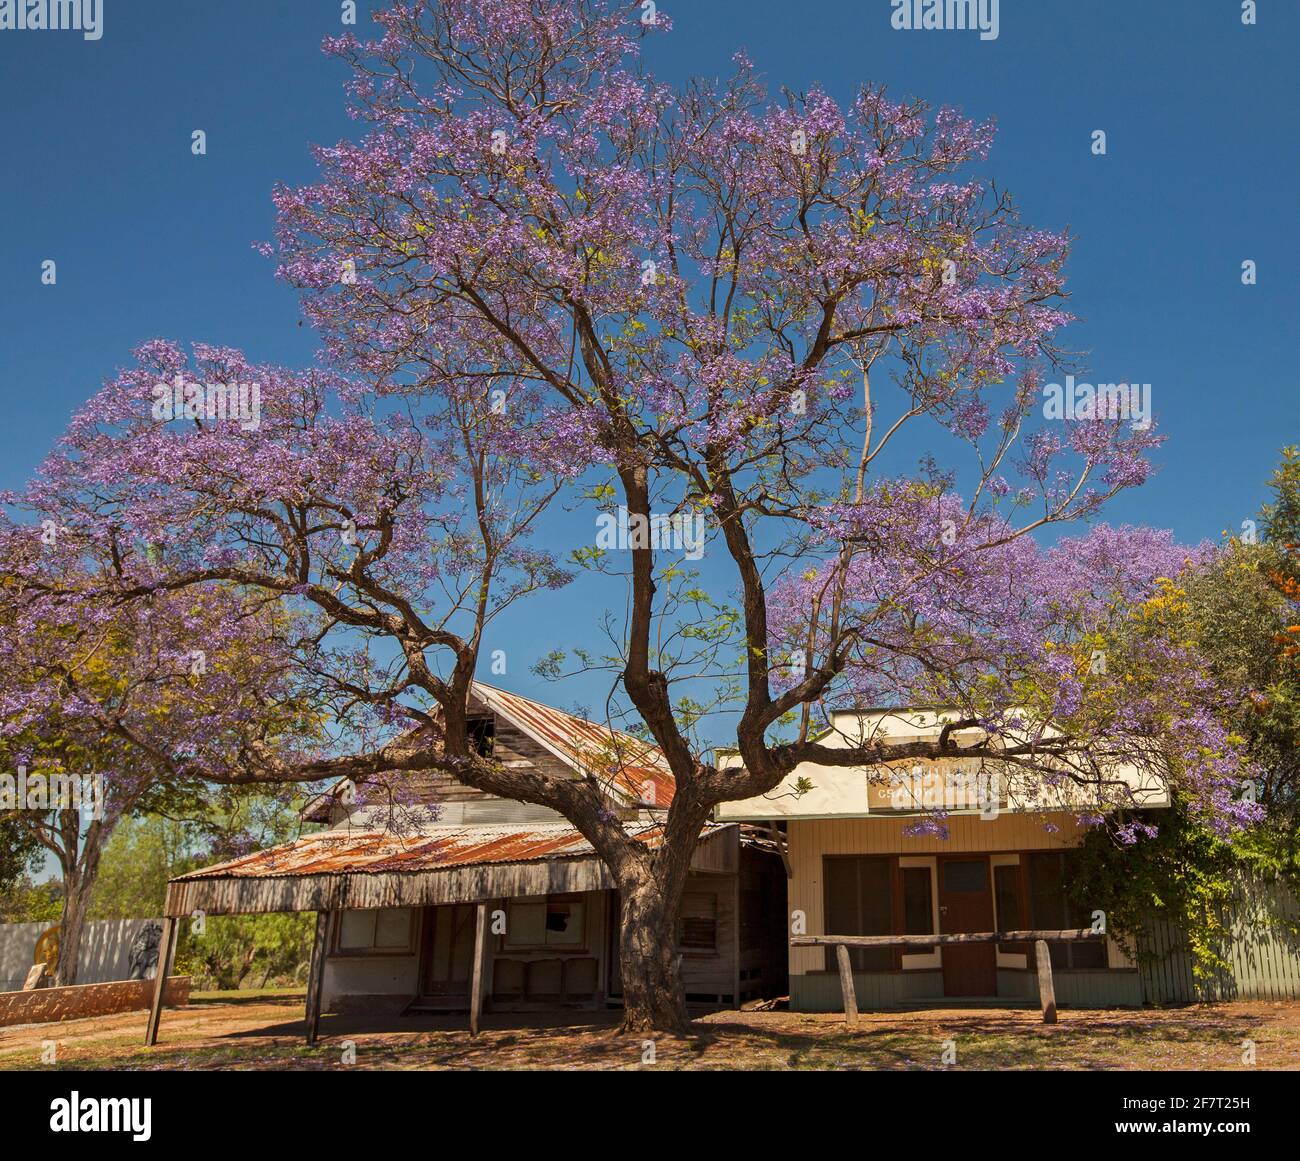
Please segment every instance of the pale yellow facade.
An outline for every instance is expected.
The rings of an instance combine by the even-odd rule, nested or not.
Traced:
[[[787,850],[791,873],[788,883],[788,899],[792,925],[802,924],[806,934],[825,934],[823,859],[829,855],[900,855],[915,861],[913,865],[933,865],[936,856],[975,852],[1014,859],[1021,851],[1065,849],[1078,845],[1083,832],[1069,814],[1005,814],[987,821],[974,814],[948,818],[948,837],[905,834],[907,824],[916,820],[901,818],[806,820],[788,827]],[[825,960],[822,948],[791,948],[789,966],[792,976],[821,971]],[[1112,939],[1108,943],[1108,961],[1111,968],[1132,966]],[[905,957],[904,967],[915,969],[940,965],[938,952],[929,957]],[[1025,965],[999,952],[999,967],[1020,967]]]
[[[842,856],[888,856],[896,884],[904,874],[915,887],[917,871],[929,870],[930,931],[1023,930],[1029,902],[1026,889],[1033,853],[1077,848],[1086,832],[1074,813],[1099,800],[1092,791],[1075,785],[1046,792],[1014,768],[1003,771],[959,752],[981,740],[979,731],[962,731],[951,737],[958,753],[935,762],[904,761],[871,768],[802,764],[769,794],[720,806],[718,820],[771,824],[782,832],[788,866],[788,907],[791,935],[877,934],[858,930],[827,931],[828,863]],[[937,737],[946,715],[932,711],[874,711],[836,714],[818,742],[832,749],[883,741],[894,743]],[[877,1004],[889,1004],[920,996],[964,994],[961,980],[949,979],[942,948],[914,954],[900,952],[892,971],[855,972]],[[823,947],[789,948],[792,1006],[807,1011],[834,1005],[836,988]],[[984,910],[975,926],[961,926],[956,917],[958,900],[946,894],[945,871],[961,855],[973,856],[982,867]],[[996,994],[1023,997],[1034,989],[1032,967],[1022,949],[989,949],[986,972],[996,970]],[[1132,973],[1133,966],[1114,939],[1106,939],[1104,961],[1088,971],[1060,973],[1067,986],[1132,992],[1132,979],[1105,982],[1096,976],[1118,969]],[[1168,800],[1164,785],[1133,768],[1114,768],[1106,776],[1128,791],[1118,797],[1124,805],[1165,806]],[[1004,867],[1023,868],[1009,877],[1016,887],[1019,915],[1000,916],[992,881]],[[902,931],[896,904],[891,931]],[[936,826],[922,826],[928,816]]]

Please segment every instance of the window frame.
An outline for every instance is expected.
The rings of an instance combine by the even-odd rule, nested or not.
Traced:
[[[903,893],[903,871],[910,869],[928,869],[930,876],[931,929],[928,934],[938,934],[940,917],[938,897],[939,886],[936,856],[897,856],[895,860],[899,884],[899,895]],[[941,947],[937,946],[926,952],[913,953],[902,951],[899,957],[901,970],[937,970],[942,968]],[[895,924],[905,921],[905,914],[896,917]]]
[[[823,924],[828,923],[831,910],[831,877],[829,866],[834,862],[859,864],[865,861],[883,862],[887,870],[887,887],[885,898],[889,911],[889,931],[874,934],[897,934],[895,928],[899,921],[901,883],[897,871],[897,856],[886,854],[823,854],[822,859]],[[900,948],[871,949],[848,948],[854,973],[899,971]],[[890,957],[889,967],[859,967],[857,963],[873,952],[883,952]],[[836,948],[828,946],[824,948],[824,972],[838,972]],[[855,877],[859,889],[861,882],[860,869]],[[832,934],[857,934],[854,932],[835,932]],[[858,901],[860,906],[861,895],[859,890]]]
[[[505,954],[529,953],[544,951],[552,954],[573,953],[589,954],[590,948],[589,920],[593,913],[585,893],[571,892],[534,896],[515,897],[505,900],[506,924],[505,931],[498,935],[498,952]],[[531,943],[511,943],[511,932],[514,926],[510,920],[510,912],[513,907],[524,906],[539,906],[548,909],[554,904],[562,904],[578,908],[581,919],[581,931],[579,940],[575,942],[550,942],[545,939],[546,928],[545,923],[546,911],[543,915],[543,941]]]
[[[1016,930],[1005,926],[999,909],[997,875],[999,867],[1011,867],[1016,869],[1016,888],[1021,913],[1021,923],[1025,918],[1024,912],[1029,905],[1025,881],[1025,869],[1019,852],[990,855],[990,875],[995,931]],[[1003,944],[996,944],[996,968],[1011,970],[1027,970],[1029,965],[1027,952],[1003,952]]]
[[[1031,921],[1036,928],[1039,923],[1033,912],[1035,893],[1035,862],[1042,862],[1044,856],[1055,857],[1059,870],[1060,878],[1058,889],[1062,912],[1046,930],[1067,929],[1075,925],[1070,914],[1073,903],[1064,889],[1064,879],[1067,869],[1066,863],[1073,849],[1055,849],[1029,852],[1028,869],[1028,896]],[[1098,966],[1094,964],[1079,965],[1076,961],[1078,952],[1091,945],[1074,941],[1048,941],[1053,971],[1111,971],[1111,961],[1108,937],[1095,943],[1101,948],[1102,963]],[[1077,925],[1080,929],[1088,925],[1078,921]]]
[[[718,891],[698,888],[683,891],[678,911],[676,941],[676,950],[685,957],[698,958],[716,958],[721,954],[719,946],[719,924],[721,911]],[[712,906],[713,942],[711,947],[686,947],[681,943],[684,932],[684,923],[682,913],[685,907],[685,901],[690,896],[710,899]]]
[[[904,888],[904,870],[929,870],[930,890],[931,934],[939,932],[938,874],[936,857],[889,854],[837,854],[822,854],[823,926],[831,912],[831,875],[827,865],[834,860],[883,861],[888,869],[887,899],[889,911],[889,931],[878,934],[901,935],[906,923],[906,904]],[[941,950],[938,946],[926,952],[909,952],[900,947],[881,949],[849,949],[851,962],[866,957],[854,956],[855,951],[883,950],[890,956],[890,966],[860,968],[854,963],[854,972],[893,972],[942,969]],[[826,946],[823,972],[837,972],[836,950]],[[845,931],[832,934],[852,934]]]
[[[416,954],[416,935],[419,907],[391,907],[386,908],[348,908],[340,911],[337,920],[334,924],[331,941],[331,956],[351,958],[403,958]],[[381,912],[396,912],[407,911],[408,919],[406,944],[404,948],[397,945],[378,947],[372,943],[369,947],[345,947],[342,942],[343,936],[344,917],[349,914],[365,914],[373,916],[372,939],[378,938],[378,917]]]

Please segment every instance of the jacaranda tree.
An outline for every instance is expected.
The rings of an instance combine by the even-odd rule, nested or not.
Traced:
[[[668,88],[648,74],[640,50],[671,25],[653,6],[588,0],[412,0],[386,9],[376,43],[345,37],[326,44],[355,70],[350,90],[362,138],[318,150],[319,182],[278,192],[277,260],[325,341],[331,375],[248,366],[238,354],[152,345],[86,409],[29,498],[33,510],[101,543],[117,525],[117,600],[228,585],[316,619],[294,650],[301,679],[347,723],[347,751],[296,756],[253,744],[241,754],[249,777],[287,780],[439,766],[469,786],[559,810],[596,846],[620,889],[625,1028],[681,1030],[686,1017],[674,959],[674,913],[701,828],[718,803],[768,793],[802,762],[861,767],[962,756],[1082,791],[1080,810],[1098,820],[1127,793],[1121,764],[1167,780],[1221,829],[1253,814],[1235,795],[1243,758],[1216,714],[1216,686],[1191,647],[1142,630],[1140,606],[1203,556],[1150,531],[1103,528],[1044,549],[1033,534],[1093,516],[1109,497],[1146,480],[1155,430],[1107,407],[1047,420],[1040,379],[1058,361],[1067,238],[1023,225],[1011,200],[980,175],[993,130],[866,86],[844,105],[823,92],[769,94],[742,57],[727,81]],[[553,496],[589,507],[594,536],[567,554],[611,583],[610,653],[577,662],[611,671],[611,715],[626,714],[662,749],[677,786],[654,849],[627,834],[600,778],[564,779],[495,764],[466,736],[467,697],[489,622],[507,606],[566,580],[560,557],[531,545]],[[818,740],[826,701],[950,705],[953,729],[894,747],[868,735],[835,749]],[[176,378],[262,383],[261,423],[158,416],[152,389]],[[703,728],[723,709],[740,761],[719,763]],[[595,536],[599,516],[628,533],[614,544]],[[429,744],[393,743],[414,724]]]
[[[320,731],[319,717],[307,711],[296,676],[285,614],[272,604],[242,600],[230,586],[155,588],[137,598],[123,598],[122,585],[134,583],[132,529],[116,520],[107,501],[95,510],[108,523],[96,525],[83,518],[88,508],[38,500],[40,481],[26,500],[44,511],[72,516],[74,523],[46,518],[37,527],[0,521],[0,675],[0,821],[50,856],[61,872],[62,892],[57,983],[77,983],[82,936],[104,851],[121,820],[144,812],[194,811],[211,796],[207,777],[227,780],[245,746],[266,746],[285,753]],[[160,547],[144,549],[157,572]]]

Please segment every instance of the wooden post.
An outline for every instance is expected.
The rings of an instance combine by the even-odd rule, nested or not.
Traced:
[[[1057,1024],[1057,1010],[1049,946],[1045,940],[1038,940],[1035,944],[1036,963],[1043,1022],[1049,1024]]]
[[[1058,1020],[1048,941],[1080,941],[1104,938],[1104,934],[1088,929],[1065,929],[1004,932],[956,933],[921,935],[854,936],[838,935],[802,935],[789,937],[790,947],[835,946],[845,1004],[846,1020],[850,1027],[856,1026],[857,1010],[848,953],[849,948],[896,947],[910,949],[939,947],[954,944],[1013,943],[1034,943],[1040,996],[1044,1023],[1055,1024]]]
[[[846,1026],[850,1029],[856,1028],[858,1021],[858,1011],[852,970],[848,948],[843,944],[837,944],[836,952],[843,998]]]
[[[738,864],[738,869],[733,879],[732,902],[733,924],[733,1009],[740,1010],[742,1006],[741,983],[741,921],[740,873]]]
[[[1003,932],[960,933],[917,935],[854,936],[846,935],[816,935],[790,936],[789,943],[794,947],[845,945],[850,948],[891,948],[926,949],[953,944],[1013,943],[1031,943],[1041,939],[1053,942],[1105,939],[1104,934],[1087,929],[1068,929],[1064,930],[1038,930]]]
[[[178,917],[164,917],[160,942],[154,993],[147,1025],[145,1044],[151,1047],[157,1043],[162,1008],[164,1000],[166,983],[170,970],[175,948]]]
[[[484,972],[487,928],[487,902],[480,902],[477,907],[471,998],[470,1022],[471,1034],[476,1037],[479,1032],[483,1003]]]
[[[322,910],[317,912],[317,920],[309,971],[306,1004],[306,1039],[309,1046],[316,1044],[318,1038],[320,1014],[322,1005],[324,967],[327,956],[330,912]]]

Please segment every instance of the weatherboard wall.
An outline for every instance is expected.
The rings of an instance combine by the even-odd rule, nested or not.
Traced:
[[[800,820],[788,822],[788,853],[793,874],[789,882],[789,910],[804,914],[807,934],[840,934],[825,931],[823,860],[828,855],[934,855],[1060,849],[1078,844],[1079,827],[1069,815],[1003,814],[987,821],[976,815],[956,815],[948,818],[949,837],[906,834],[906,827],[915,819],[895,818]],[[824,970],[825,950],[814,947],[791,949],[789,970],[792,978],[812,972]]]

